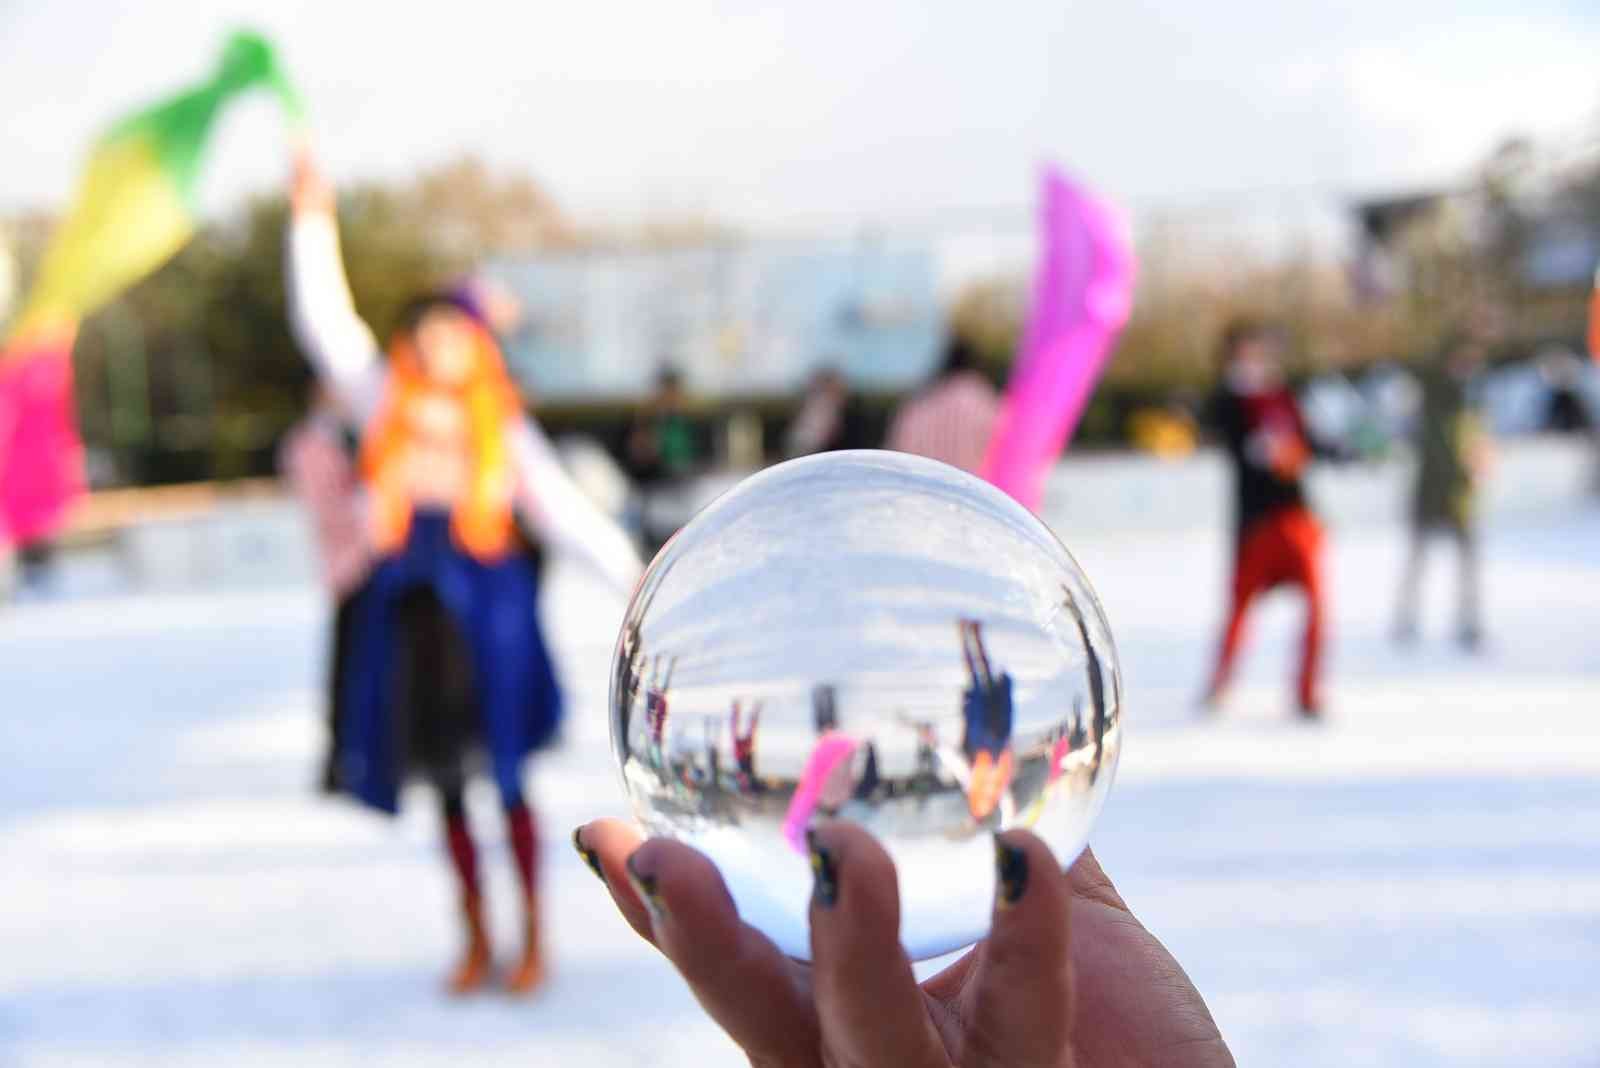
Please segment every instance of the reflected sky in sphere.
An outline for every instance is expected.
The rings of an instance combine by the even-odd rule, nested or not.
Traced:
[[[1026,825],[1042,836],[1065,866],[1079,854],[1111,786],[1121,746],[1121,683],[1110,629],[1085,575],[1052,533],[1027,510],[983,481],[940,463],[890,451],[851,451],[793,460],[751,477],[695,517],[657,556],[634,595],[618,642],[611,689],[612,744],[634,812],[649,833],[680,839],[706,853],[720,868],[743,916],[796,958],[810,958],[806,913],[812,881],[803,835],[809,823],[834,818],[857,822],[875,835],[894,858],[899,873],[903,944],[915,960],[940,955],[985,936],[995,887],[991,831]]]

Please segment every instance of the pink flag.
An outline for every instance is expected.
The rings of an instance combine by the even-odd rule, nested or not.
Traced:
[[[1050,166],[1043,175],[1040,226],[1042,252],[1035,278],[1032,304],[1021,350],[982,468],[983,476],[1031,509],[1037,508],[1045,475],[1069,441],[1133,301],[1134,259],[1125,224],[1117,210]]]
[[[0,355],[0,543],[22,544],[50,534],[64,521],[68,508],[84,490],[83,454],[75,423],[72,386],[71,341],[69,336],[62,342],[32,345],[22,342]]]
[[[823,804],[836,805],[848,798],[852,785],[848,777],[858,742],[837,730],[828,730],[818,739],[799,781],[786,813],[783,829],[786,838],[797,852],[806,853],[805,832],[816,809]]]

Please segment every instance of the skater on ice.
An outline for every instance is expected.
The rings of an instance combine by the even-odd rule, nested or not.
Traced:
[[[1464,649],[1476,650],[1483,640],[1480,551],[1477,514],[1479,490],[1489,466],[1491,445],[1479,404],[1479,379],[1486,357],[1485,343],[1477,332],[1462,330],[1448,336],[1422,373],[1416,442],[1418,460],[1410,511],[1411,527],[1409,554],[1401,582],[1395,632],[1397,642],[1410,643],[1417,638],[1421,580],[1428,539],[1440,533],[1454,541],[1458,560],[1457,639]]]
[[[543,544],[580,553],[622,590],[631,584],[639,566],[625,535],[598,512],[563,473],[546,438],[525,415],[491,333],[457,297],[428,295],[412,303],[390,340],[387,361],[353,305],[341,262],[333,193],[304,147],[296,157],[287,258],[292,325],[300,346],[359,437],[375,560],[370,583],[357,608],[342,695],[338,775],[342,788],[381,812],[395,813],[408,770],[423,770],[440,792],[450,860],[457,879],[466,948],[447,985],[460,994],[483,987],[494,969],[475,844],[463,799],[469,757],[481,747],[498,786],[523,901],[523,946],[504,982],[514,993],[534,990],[546,975],[539,929],[538,825],[523,789],[525,758],[550,740],[561,720],[561,696],[537,614],[539,580],[518,521],[525,522]]]
[[[1295,396],[1284,380],[1281,363],[1283,340],[1277,328],[1251,320],[1237,320],[1226,328],[1221,343],[1222,381],[1208,404],[1206,422],[1214,429],[1231,462],[1234,477],[1235,521],[1231,595],[1214,672],[1204,698],[1208,710],[1218,709],[1228,687],[1242,642],[1247,614],[1258,596],[1284,585],[1301,591],[1305,602],[1305,620],[1295,692],[1296,708],[1302,717],[1315,720],[1322,714],[1321,661],[1325,639],[1326,610],[1323,574],[1324,529],[1307,502],[1302,477],[1316,449]]]

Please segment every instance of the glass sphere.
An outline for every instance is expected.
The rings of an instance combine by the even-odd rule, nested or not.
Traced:
[[[792,460],[750,477],[694,517],[657,555],[633,596],[617,646],[611,686],[612,744],[634,812],[649,833],[686,841],[718,864],[742,916],[793,957],[809,960],[808,905],[812,882],[804,831],[813,820],[851,820],[873,833],[894,859],[899,877],[902,943],[915,960],[971,945],[988,931],[996,882],[991,831],[1031,827],[1067,866],[1079,855],[1111,786],[1121,746],[1121,682],[1110,627],[1084,573],[1047,527],[1021,505],[976,477],[935,461],[887,451],[849,451]]]

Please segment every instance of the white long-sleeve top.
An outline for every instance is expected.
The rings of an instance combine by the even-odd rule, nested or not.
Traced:
[[[387,380],[384,360],[372,332],[356,312],[343,267],[336,222],[330,214],[301,211],[290,222],[286,260],[290,321],[294,336],[322,382],[337,398],[358,432],[365,432],[379,410]],[[520,414],[509,420],[505,429],[516,476],[513,504],[535,534],[557,551],[569,553],[585,561],[626,595],[631,590],[643,568],[628,536],[575,485],[562,468],[546,435],[533,419]]]

